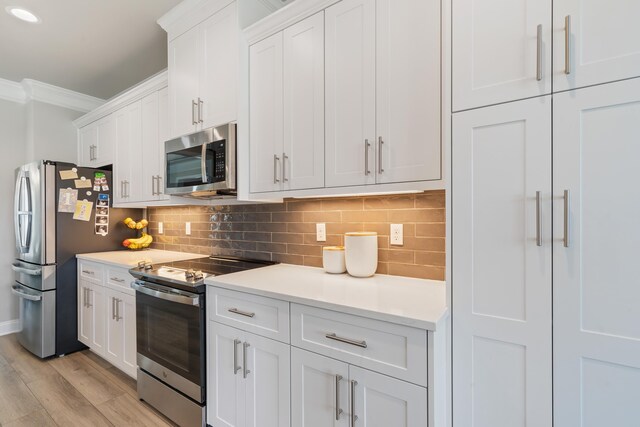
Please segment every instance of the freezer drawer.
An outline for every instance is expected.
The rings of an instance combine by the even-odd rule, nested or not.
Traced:
[[[14,277],[15,281],[35,290],[46,291],[56,289],[56,265],[38,265],[25,262],[17,259],[12,265],[12,269],[14,272]]]
[[[28,287],[16,281],[12,288],[12,293],[19,297],[20,301],[20,323],[21,329],[18,335],[18,340],[22,346],[34,354],[42,358],[48,357],[55,354],[55,331],[56,325],[55,318],[56,290],[42,292]]]

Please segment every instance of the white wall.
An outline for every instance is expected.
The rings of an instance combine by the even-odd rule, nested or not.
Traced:
[[[4,242],[0,247],[0,331],[3,323],[17,318],[19,314],[17,300],[11,293],[11,289],[13,273],[10,267],[15,258],[13,216],[14,170],[26,162],[26,109],[25,105],[0,99],[0,225],[0,242]]]
[[[84,114],[80,112],[62,107],[32,100],[26,104],[27,127],[26,156],[28,162],[38,160],[45,160],[62,161],[75,163],[77,159],[77,133],[72,121]]]

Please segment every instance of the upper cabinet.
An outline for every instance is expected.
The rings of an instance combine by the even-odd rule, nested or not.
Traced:
[[[589,1],[587,0],[553,0],[554,34],[553,50],[554,58],[554,91],[559,91],[609,82],[640,76],[640,29],[637,24],[640,13],[640,2],[628,0]]]
[[[458,0],[453,2],[452,13],[455,18],[452,33],[453,54],[452,58],[453,100],[453,110],[457,111],[551,93],[551,1],[527,0]]]
[[[232,2],[205,20],[169,41],[168,45],[169,81],[169,137],[176,137],[203,129],[231,122],[237,120],[237,84],[240,28],[238,22],[238,14],[236,2]]]
[[[78,165],[84,167],[102,167],[113,163],[115,150],[115,124],[112,116],[106,116],[87,125],[79,129],[78,160]]]
[[[440,6],[439,1],[407,0],[343,0],[301,21],[276,17],[272,28],[285,28],[269,36],[265,19],[258,29],[248,30],[251,45],[249,59],[249,123],[250,193],[272,193],[276,196],[337,194],[341,191],[371,191],[423,189],[424,182],[441,181]],[[281,12],[294,10],[296,3]],[[379,184],[395,184],[387,188]]]

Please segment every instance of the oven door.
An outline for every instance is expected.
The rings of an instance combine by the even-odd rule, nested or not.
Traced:
[[[195,294],[143,281],[136,281],[131,285],[136,291],[137,349],[137,361],[140,368],[199,403],[205,402],[205,306],[203,294]]]
[[[165,142],[165,167],[166,171],[165,190],[167,194],[182,195],[189,194],[225,192],[230,193],[235,192],[236,158],[235,123],[223,126],[207,129],[197,133]]]

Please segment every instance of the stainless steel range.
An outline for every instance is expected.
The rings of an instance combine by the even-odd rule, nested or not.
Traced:
[[[139,398],[147,402],[179,425],[186,426],[206,426],[206,310],[204,278],[271,265],[273,262],[236,258],[210,257],[153,265],[142,263],[128,271],[137,279],[130,286],[136,290],[138,387]]]

